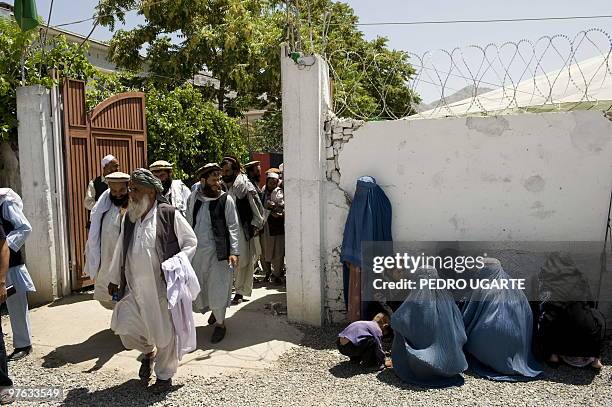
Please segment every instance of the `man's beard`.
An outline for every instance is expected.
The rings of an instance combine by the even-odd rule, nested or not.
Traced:
[[[222,176],[222,178],[224,182],[229,184],[234,182],[236,180],[237,176],[238,175],[230,175],[228,176]]]
[[[113,205],[118,206],[116,207],[124,208],[128,205],[129,201],[129,195],[127,194],[123,195],[119,197],[113,196],[111,193],[110,198],[110,199]]]
[[[144,195],[138,203],[134,199],[129,199],[128,207],[127,210],[127,214],[131,222],[134,223],[145,214],[150,204],[150,199],[148,195]]]
[[[212,198],[216,198],[218,197],[220,193],[220,189],[214,189],[209,185],[206,183],[202,184],[200,184],[200,186],[202,193],[205,197]]]
[[[164,181],[162,181],[163,190],[161,194],[165,196],[168,192],[170,188],[172,183],[172,179],[170,178],[168,178]]]
[[[256,174],[251,177],[251,181],[253,181],[258,184],[260,183],[261,178],[261,174]]]

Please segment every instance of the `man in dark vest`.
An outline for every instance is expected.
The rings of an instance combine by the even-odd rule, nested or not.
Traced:
[[[105,178],[106,176],[119,170],[119,162],[114,156],[109,154],[103,158],[101,162],[102,168],[102,175],[95,178],[89,182],[86,192],[84,203],[85,208],[89,211],[91,211],[99,198],[108,188]],[[89,219],[86,226],[88,230],[90,226]]]
[[[200,187],[189,197],[187,209],[187,220],[193,227],[198,240],[198,246],[192,264],[199,281],[201,289],[200,293],[193,303],[195,311],[204,313],[210,310],[211,312],[208,323],[215,326],[211,340],[212,344],[222,340],[226,334],[225,317],[231,294],[233,271],[239,265],[239,230],[238,219],[233,198],[221,189],[220,176],[220,167],[214,163],[209,163],[200,170]]]
[[[263,226],[263,207],[257,191],[242,170],[237,158],[230,156],[225,156],[221,163],[221,174],[228,193],[233,199],[236,205],[240,227],[239,238],[239,245],[241,260],[235,276],[235,285],[236,293],[231,303],[237,304],[243,301],[244,297],[250,297],[252,293],[255,260],[257,255],[256,239],[254,238]]]
[[[26,356],[31,352],[32,346],[27,293],[36,291],[36,290],[25,264],[25,257],[23,251],[23,247],[32,230],[31,226],[23,212],[23,204],[19,195],[9,188],[0,188],[0,219],[7,237],[7,241],[10,252],[10,259],[9,270],[6,282],[7,286],[13,285],[16,291],[6,302],[9,313],[13,337],[14,352],[7,357],[9,361],[17,360]]]
[[[149,381],[153,364],[157,380],[153,388],[153,392],[164,392],[171,388],[171,380],[178,367],[178,354],[176,346],[176,335],[168,307],[166,282],[161,267],[163,262],[182,252],[191,260],[197,245],[196,237],[189,223],[160,194],[163,190],[162,182],[148,170],[140,168],[132,173],[129,190],[129,203],[110,268],[108,289],[110,295],[119,300],[115,306],[112,317],[111,328],[120,337],[123,344],[127,349],[136,349],[143,353],[139,375],[144,380]]]

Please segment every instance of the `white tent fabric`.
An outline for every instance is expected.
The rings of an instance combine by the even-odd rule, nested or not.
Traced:
[[[417,114],[411,118],[435,118],[451,116],[474,115],[495,113],[500,114],[541,107],[545,110],[565,110],[581,108],[575,104],[584,104],[591,107],[594,103],[612,101],[612,51],[607,53],[572,64],[568,65],[561,69],[537,76],[521,82],[516,85],[503,87],[472,97],[448,104],[441,103],[434,108]]]

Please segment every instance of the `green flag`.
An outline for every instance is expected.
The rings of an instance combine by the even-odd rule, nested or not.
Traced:
[[[37,12],[36,4],[35,0],[15,0],[14,5],[14,11],[15,19],[22,32],[24,32],[36,28],[40,24],[39,19]]]

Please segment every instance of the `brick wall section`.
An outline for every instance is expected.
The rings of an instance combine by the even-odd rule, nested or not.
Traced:
[[[354,133],[364,122],[359,120],[335,117],[331,112],[327,121],[326,119],[324,126],[326,142],[326,175],[327,179],[339,185],[341,173],[338,162],[338,156],[344,144],[348,142],[353,137]]]
[[[335,237],[339,241],[329,241],[326,245],[327,252],[332,254],[327,256],[324,273],[324,315],[326,324],[342,323],[346,321],[346,311],[344,303],[343,286],[343,269],[340,259],[342,233],[351,202],[350,196],[339,187],[340,179],[342,171],[338,164],[339,154],[345,144],[349,142],[354,136],[355,132],[364,122],[359,120],[339,118],[330,113],[324,124],[326,147],[326,177],[328,181],[327,186],[327,220],[326,225],[328,229],[327,238]]]

